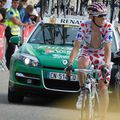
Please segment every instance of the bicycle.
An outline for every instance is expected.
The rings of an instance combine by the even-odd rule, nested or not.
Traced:
[[[82,100],[82,106],[80,112],[81,110],[80,120],[94,120],[99,116],[100,110],[100,103],[99,94],[98,87],[98,83],[99,77],[98,79],[98,74],[99,72],[100,74],[101,70],[95,69],[94,70],[92,65],[90,68],[86,69],[75,69],[75,72],[81,72],[87,74],[87,77],[84,83],[84,92]],[[104,78],[105,79],[105,73],[102,72],[102,76],[103,74]],[[107,81],[103,81],[105,82]]]

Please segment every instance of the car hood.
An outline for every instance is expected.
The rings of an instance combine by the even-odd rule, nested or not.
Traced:
[[[48,45],[42,45],[30,44],[27,44],[23,45],[23,46],[21,50],[22,53],[26,53],[31,55],[36,56],[39,61],[41,65],[47,67],[47,66],[52,67],[57,67],[62,68],[66,65],[68,64],[69,58],[72,48],[72,46],[64,46]],[[77,62],[73,63],[76,64],[76,63]]]

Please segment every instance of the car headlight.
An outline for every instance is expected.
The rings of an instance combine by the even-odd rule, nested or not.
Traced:
[[[24,63],[26,65],[32,66],[35,67],[39,66],[39,62],[37,58],[34,56],[28,54],[22,53],[24,54],[19,54],[18,57],[18,59]]]

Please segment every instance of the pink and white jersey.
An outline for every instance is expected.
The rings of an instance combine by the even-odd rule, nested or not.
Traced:
[[[111,23],[110,23],[106,21],[105,20],[104,24],[102,28],[100,28],[101,38],[101,45],[99,49],[96,49],[92,47],[91,42],[91,37],[92,39],[91,34],[92,30],[91,21],[88,21],[84,23],[81,23],[78,33],[76,37],[76,40],[81,41],[83,44],[81,51],[81,55],[82,53],[95,54],[102,54],[102,57],[104,53],[103,50],[104,52],[104,47],[105,43],[110,42],[112,42],[112,27]]]
[[[112,26],[109,22],[105,21],[103,26],[104,27],[100,28],[101,40],[101,44],[99,49],[96,49],[92,47],[91,42],[91,37],[92,39],[91,35],[92,29],[91,25],[91,21],[88,22],[88,21],[85,23],[81,23],[77,36],[76,35],[76,40],[81,41],[83,44],[80,54],[78,58],[79,60],[82,57],[84,57],[88,59],[89,59],[90,64],[93,63],[96,67],[96,69],[100,69],[100,70],[102,69],[104,64],[105,64],[104,57],[104,47],[106,43],[111,42],[112,42]],[[109,70],[106,74],[106,79],[108,82],[109,84],[110,78],[110,72]],[[100,72],[99,74],[99,79],[102,80],[103,80],[102,74]]]

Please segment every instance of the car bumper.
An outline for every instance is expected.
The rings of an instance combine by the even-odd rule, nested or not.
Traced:
[[[54,95],[52,96],[57,95],[69,94],[69,93],[64,91],[64,92],[59,91],[55,92],[57,91],[48,90],[44,88],[37,88],[30,86],[24,86],[16,84],[11,83],[13,84],[11,85],[10,81],[9,83],[9,89],[10,91],[14,91],[18,93],[19,94],[23,95],[24,96],[29,96],[27,97],[36,96],[34,97],[38,96],[37,97],[44,95],[42,96],[47,96],[51,95],[49,96]]]
[[[31,92],[36,91],[36,90],[41,92],[41,89],[47,91],[60,92],[64,92],[62,93],[69,92],[78,92],[80,88],[79,87],[79,83],[78,81],[62,80],[49,79],[48,74],[50,72],[57,72],[64,73],[64,70],[53,68],[40,67],[40,68],[25,66],[22,64],[18,62],[15,62],[14,69],[11,69],[10,72],[10,76],[9,78],[11,83],[15,85],[23,87],[23,91],[24,91],[24,87],[27,88],[25,87],[33,89]]]

